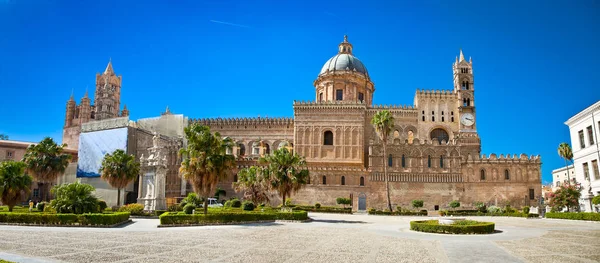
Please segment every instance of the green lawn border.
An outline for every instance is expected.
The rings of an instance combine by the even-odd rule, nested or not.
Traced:
[[[410,221],[410,229],[414,231],[430,233],[447,234],[490,234],[495,232],[495,223],[491,222],[477,222],[480,224],[472,225],[451,225],[433,224],[433,221],[439,221],[437,220],[422,220],[418,221]]]

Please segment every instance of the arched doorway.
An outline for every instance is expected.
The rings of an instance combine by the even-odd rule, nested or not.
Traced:
[[[358,203],[358,211],[366,211],[366,195],[365,193],[361,193],[359,194]]]

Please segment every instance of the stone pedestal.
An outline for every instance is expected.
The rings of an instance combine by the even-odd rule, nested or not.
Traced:
[[[143,154],[140,158],[141,172],[139,176],[138,203],[143,204],[146,211],[163,210],[167,210],[166,203],[165,194],[167,166],[167,160],[164,147],[159,146],[158,140],[159,140],[158,134],[155,134],[153,140],[153,147],[148,149],[150,155],[146,158]]]

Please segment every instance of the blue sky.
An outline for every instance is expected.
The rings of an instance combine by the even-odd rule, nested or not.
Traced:
[[[544,181],[551,181],[550,171],[565,164],[556,154],[558,143],[569,140],[568,127],[563,124],[568,118],[600,99],[600,1],[594,1],[422,1],[246,1],[224,0],[202,1],[105,1],[0,0],[0,110],[0,132],[15,140],[34,141],[50,136],[60,141],[66,102],[73,91],[78,102],[88,88],[93,94],[95,74],[103,71],[110,57],[116,73],[123,76],[122,103],[126,103],[133,119],[157,116],[168,105],[172,111],[194,117],[293,116],[292,100],[313,100],[315,95],[312,84],[324,62],[336,53],[337,45],[346,33],[354,47],[354,54],[364,62],[376,86],[375,104],[413,104],[415,89],[452,89],[451,66],[461,47],[467,57],[472,56],[474,65],[478,129],[482,142],[482,153],[542,155]]]

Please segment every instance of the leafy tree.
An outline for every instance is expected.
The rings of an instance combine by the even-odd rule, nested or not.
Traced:
[[[557,190],[550,194],[549,205],[555,210],[562,210],[565,206],[570,212],[571,208],[575,208],[579,206],[579,202],[578,201],[581,195],[580,190],[581,190],[579,185],[571,184],[561,185]]]
[[[392,211],[391,199],[390,198],[389,181],[387,175],[387,165],[385,160],[387,160],[386,150],[388,137],[394,126],[394,119],[391,113],[387,110],[383,110],[376,113],[372,119],[371,123],[374,127],[382,142],[383,154],[383,163],[384,177],[386,188],[387,200],[388,210]]]
[[[336,199],[337,204],[340,204],[344,206],[345,209],[346,205],[351,205],[351,199],[349,198],[344,198],[340,197]]]
[[[9,136],[4,134],[0,134],[0,140],[9,140]]]
[[[13,208],[22,197],[30,192],[30,188],[32,181],[31,176],[25,174],[25,164],[22,162],[17,162],[10,160],[8,161],[0,162],[0,199],[2,203],[8,206],[9,212],[13,212]]]
[[[252,201],[255,205],[265,202],[269,202],[269,181],[265,177],[261,168],[256,166],[251,166],[251,167],[243,169],[238,173],[238,181],[233,183],[233,186],[236,192],[244,191],[244,199],[248,199]]]
[[[414,200],[413,199],[412,204],[413,207],[418,209],[419,208],[423,207],[424,203],[424,201],[422,200]]]
[[[104,156],[99,172],[102,179],[108,182],[112,187],[117,188],[117,206],[122,205],[120,204],[121,194],[121,189],[124,188],[140,174],[140,163],[136,161],[135,155],[129,155],[123,150],[117,148],[112,154],[108,153]]]
[[[271,189],[276,189],[281,196],[283,205],[286,206],[286,198],[293,193],[298,191],[307,184],[309,176],[309,172],[306,168],[306,163],[303,157],[291,152],[286,148],[281,148],[274,151],[271,155],[267,155],[259,159],[259,163],[265,165],[263,172],[266,178],[271,184]]]
[[[67,145],[63,144],[60,145],[56,144],[52,138],[46,137],[39,143],[28,147],[22,161],[26,164],[26,172],[32,175],[34,179],[43,185],[42,194],[44,201],[48,201],[49,197],[49,190],[52,183],[62,174],[63,174],[68,165],[71,158],[71,155],[63,153],[64,149]]]
[[[568,184],[571,184],[570,174],[567,161],[569,161],[573,164],[573,154],[571,146],[568,143],[564,142],[559,144],[558,150],[558,154],[561,158],[565,160],[565,162],[567,169]]]
[[[84,184],[77,182],[73,183],[68,183],[55,186],[52,190],[56,197],[55,199],[51,201],[50,206],[55,209],[59,213],[73,213],[77,214],[98,212],[99,206],[99,201],[93,194],[95,188],[88,184]]]
[[[460,207],[460,202],[458,200],[454,200],[450,202],[449,205],[451,208],[455,209],[459,207]]]
[[[208,213],[208,198],[213,196],[216,186],[220,180],[227,176],[235,167],[235,158],[231,155],[226,153],[227,149],[231,149],[235,143],[229,138],[221,138],[219,132],[211,133],[209,127],[197,124],[192,124],[184,129],[186,137],[188,143],[187,147],[180,150],[180,154],[184,157],[180,167],[180,175],[192,185],[195,193],[204,198],[204,214]]]

